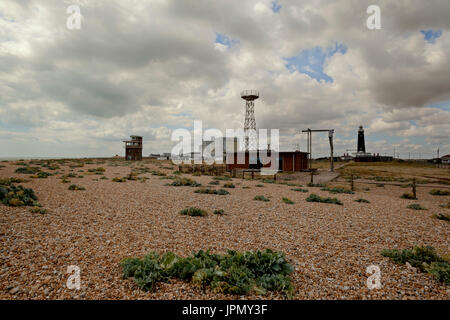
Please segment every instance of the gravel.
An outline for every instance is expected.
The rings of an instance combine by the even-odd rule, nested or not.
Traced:
[[[86,191],[72,191],[58,177],[70,170],[68,166],[61,166],[60,174],[46,179],[33,179],[21,185],[33,188],[41,203],[49,212],[43,215],[30,213],[29,207],[8,207],[0,204],[0,299],[240,299],[242,296],[224,295],[198,289],[186,282],[176,280],[158,284],[154,292],[143,292],[129,279],[122,279],[119,262],[126,257],[143,255],[153,250],[160,252],[171,251],[184,256],[201,249],[209,249],[213,252],[224,253],[228,249],[244,251],[270,249],[283,251],[296,269],[292,276],[295,289],[294,299],[450,299],[450,287],[435,281],[431,276],[404,265],[397,265],[379,254],[384,248],[407,248],[417,244],[433,245],[441,254],[448,254],[450,234],[448,222],[431,218],[431,214],[445,211],[438,205],[450,201],[450,196],[434,197],[428,194],[428,188],[419,188],[419,202],[398,198],[406,189],[392,186],[347,194],[332,195],[317,188],[308,187],[309,193],[293,192],[290,186],[278,184],[264,184],[266,188],[257,188],[258,181],[233,179],[236,189],[227,189],[231,194],[224,196],[193,193],[196,188],[165,186],[169,181],[148,173],[141,175],[150,178],[144,184],[139,181],[111,182],[111,178],[124,176],[130,172],[130,166],[111,166],[106,163],[86,165],[73,171],[83,170],[84,178],[67,178],[73,183],[85,187]],[[381,272],[381,289],[368,290],[366,268],[370,265],[379,265]],[[66,268],[72,264],[80,268],[81,290],[69,289],[66,285],[69,275]],[[344,205],[312,203],[304,201],[310,193],[338,198]],[[179,211],[188,207],[199,207],[211,213],[206,217],[192,217],[180,215]],[[0,177],[29,177],[13,172],[18,167],[11,162],[0,170]],[[99,175],[89,175],[86,170],[100,166],[106,168],[105,176],[110,179],[102,180]],[[184,174],[206,186],[213,177]],[[244,296],[251,299],[283,299],[282,295],[271,293],[265,296]],[[405,208],[408,204],[418,202],[428,211],[415,211]],[[153,162],[144,164],[151,170],[157,170],[171,174],[172,170],[163,169]],[[254,201],[254,197],[261,194],[269,198],[270,202]],[[284,196],[296,202],[292,206],[282,202]],[[212,215],[215,209],[224,209],[225,215]],[[370,204],[353,202],[360,198],[368,199]]]

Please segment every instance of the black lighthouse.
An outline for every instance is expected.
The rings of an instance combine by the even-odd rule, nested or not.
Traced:
[[[362,124],[359,128],[358,132],[358,136],[357,151],[359,153],[366,153],[365,143],[364,132],[364,130]]]

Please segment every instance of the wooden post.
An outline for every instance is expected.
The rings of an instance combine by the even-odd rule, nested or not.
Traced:
[[[352,172],[351,177],[351,181],[350,179],[351,183],[351,191],[354,191],[354,176]]]
[[[416,179],[414,176],[412,183],[412,190],[413,196],[416,200],[417,199],[416,190]]]
[[[275,172],[274,176],[274,180],[276,183],[277,179],[277,174]]]
[[[312,169],[311,171],[310,174],[311,172],[310,183],[313,184],[314,183],[313,180],[314,180],[313,177],[314,173]]]
[[[254,180],[254,171],[252,169],[252,180]]]
[[[242,176],[242,179],[245,179],[245,172],[243,169],[242,174],[243,172]]]
[[[232,169],[232,177],[235,178],[236,178],[236,169]]]

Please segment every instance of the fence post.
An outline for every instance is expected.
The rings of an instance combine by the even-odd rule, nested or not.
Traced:
[[[311,173],[310,182],[312,184],[314,183],[313,179],[314,181],[313,177],[313,173],[314,173],[311,169]]]
[[[351,191],[354,191],[354,176],[352,172],[351,177]]]
[[[413,196],[416,200],[417,199],[416,192],[416,179],[414,176],[412,183],[412,190]]]

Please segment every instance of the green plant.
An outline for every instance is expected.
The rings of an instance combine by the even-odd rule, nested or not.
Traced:
[[[370,201],[365,199],[359,198],[360,199],[355,200],[355,202],[364,203],[370,203]]]
[[[408,209],[419,210],[427,210],[427,209],[423,207],[419,204],[415,203],[416,204],[411,204],[407,206]]]
[[[37,198],[34,192],[31,188],[25,188],[22,186],[16,186],[12,185],[7,187],[0,186],[0,200],[3,204],[11,206],[40,206],[38,202],[37,203]]]
[[[322,188],[321,187],[321,191],[327,191],[333,194],[340,194],[342,193],[347,194],[354,194],[354,192],[348,189],[337,187],[332,188],[326,187]]]
[[[220,210],[214,210],[214,212],[212,213],[219,215],[223,215],[224,214],[224,210],[222,209],[218,209]]]
[[[0,179],[0,185],[5,186],[9,186],[14,183],[22,183],[27,182],[29,181],[24,179],[11,177],[11,178]]]
[[[52,176],[53,175],[47,172],[41,171],[37,173],[37,177],[42,179],[46,179],[48,176]]]
[[[265,186],[261,184],[257,184],[256,187],[263,187]]]
[[[187,178],[178,178],[178,177],[169,185],[172,186],[189,186],[196,187],[201,186],[201,184],[191,179]]]
[[[195,193],[206,194],[224,195],[228,195],[229,193],[228,191],[221,189],[215,190],[217,189],[201,188],[203,189],[198,189],[194,191]]]
[[[228,181],[232,180],[232,178],[227,176],[217,176],[213,177],[214,180],[221,181]]]
[[[94,168],[88,169],[88,172],[96,174],[101,175],[106,171],[105,168],[101,167],[97,167],[99,168]]]
[[[316,184],[312,183],[308,183],[307,186],[310,187],[316,187],[325,188],[328,186],[325,184],[320,184],[322,183]]]
[[[435,218],[441,220],[450,222],[450,214],[436,214],[432,216]]]
[[[262,201],[266,202],[270,201],[269,199],[262,195],[258,195],[254,197],[254,200]]]
[[[232,183],[226,183],[222,186],[225,188],[235,188],[235,185]]]
[[[294,204],[294,202],[288,198],[283,197],[282,200],[284,203],[289,204]]]
[[[287,262],[283,253],[267,249],[263,251],[238,252],[229,250],[226,255],[212,254],[208,251],[201,250],[185,258],[178,256],[170,251],[160,256],[157,252],[151,252],[142,259],[134,258],[125,258],[121,263],[124,278],[132,277],[141,290],[153,290],[157,282],[166,282],[171,278],[191,281],[196,287],[203,288],[210,287],[212,291],[228,294],[248,294],[252,293],[263,294],[269,291],[279,291],[292,298],[293,287],[290,275],[293,271],[293,267]]]
[[[69,186],[68,190],[76,191],[81,190],[79,191],[86,190],[84,187],[73,184]]]
[[[375,187],[384,187],[385,185],[386,184],[379,183],[375,185],[377,186]]]
[[[195,176],[200,176],[203,174],[199,171],[194,172],[192,175]]]
[[[218,181],[213,181],[209,182],[209,185],[218,185],[221,183]]]
[[[48,210],[37,206],[30,209],[31,214],[32,213],[47,214],[48,212]]]
[[[177,175],[181,175],[182,173],[183,172],[176,170],[178,171],[173,171],[172,174]]]
[[[272,179],[263,179],[262,182],[265,183],[272,184],[276,183],[276,181]]]
[[[311,202],[328,203],[333,204],[342,205],[342,202],[336,198],[329,198],[331,197],[325,198],[326,197],[321,197],[315,194],[310,194],[306,199],[307,202]]]
[[[413,248],[400,250],[396,249],[384,249],[381,253],[382,256],[388,257],[398,264],[406,264],[407,262],[412,266],[419,269],[422,272],[427,272],[434,276],[439,281],[450,285],[450,264],[436,253],[435,249],[429,246],[422,247],[420,246],[414,246]]]
[[[125,178],[114,177],[112,180],[114,182],[125,182],[128,180]]]
[[[290,190],[294,191],[306,193],[310,191],[309,190],[300,188],[293,188]]]
[[[168,174],[158,171],[152,171],[152,175],[157,176],[165,176]]]
[[[430,191],[431,196],[432,195],[439,196],[446,196],[450,195],[450,191],[446,190],[442,190],[434,189]]]
[[[193,216],[207,216],[207,212],[206,211],[199,208],[193,207],[189,207],[191,208],[184,209],[180,211],[180,214],[184,215]]]
[[[445,204],[439,205],[444,208],[450,209],[450,202],[446,203],[448,204]]]
[[[20,167],[15,170],[16,173],[23,174],[35,174],[40,171],[40,169],[36,167],[31,167],[25,166],[27,167]]]
[[[413,194],[407,193],[403,193],[405,194],[402,194],[400,198],[404,199],[417,200],[416,196],[415,198]]]

